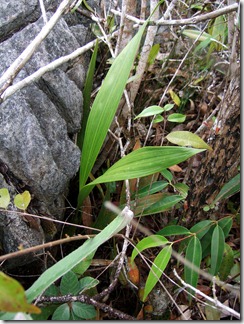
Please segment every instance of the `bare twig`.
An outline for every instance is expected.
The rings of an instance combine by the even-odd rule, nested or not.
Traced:
[[[165,20],[165,18],[164,17],[159,20],[155,21],[151,21],[150,20],[149,25],[168,26],[174,26],[187,25],[196,24],[207,20],[216,18],[217,17],[237,10],[239,5],[236,3],[225,7],[208,13],[193,17],[189,18],[172,20]],[[131,15],[126,14],[126,18],[134,22],[138,25],[144,24],[145,20],[141,19],[139,19]],[[112,12],[116,15],[120,15],[122,14],[118,11],[113,9],[111,9],[111,13]]]
[[[70,4],[73,0],[64,0],[59,6],[54,14],[36,37],[12,64],[2,76],[0,79],[0,93],[2,94],[5,89],[10,85],[16,76],[19,72],[25,65],[32,56],[33,54],[40,44],[47,36],[53,28],[62,15],[68,8]]]
[[[48,21],[45,8],[43,0],[39,0],[41,10],[43,19],[45,24],[48,22]]]
[[[40,68],[35,72],[29,76],[15,84],[6,89],[2,95],[0,96],[2,102],[4,101],[12,95],[17,91],[36,81],[42,77],[45,73],[52,71],[57,68],[63,64],[75,59],[76,58],[94,47],[96,42],[96,38],[95,40],[88,43],[84,46],[65,56],[59,58],[48,64],[43,67]],[[110,36],[113,37],[118,33],[115,32]]]
[[[0,256],[0,261],[4,261],[15,257],[19,257],[23,255],[37,251],[41,249],[48,248],[50,248],[54,246],[79,240],[83,240],[96,236],[94,235],[76,235],[78,236],[70,237],[69,237],[46,243],[45,243],[38,245],[14,252],[10,253]]]
[[[189,288],[209,301],[218,308],[221,308],[221,311],[229,315],[232,315],[237,318],[240,319],[240,314],[234,310],[227,306],[222,303],[216,299],[214,299],[205,294],[201,291],[183,281],[177,273],[175,269],[173,269],[174,274],[177,278],[182,284],[185,288]]]

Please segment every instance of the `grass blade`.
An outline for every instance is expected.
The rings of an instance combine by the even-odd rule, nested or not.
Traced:
[[[91,111],[89,115],[86,127],[82,152],[80,167],[81,171],[80,176],[80,189],[84,186],[90,173],[101,148],[107,133],[115,114],[128,78],[144,31],[147,23],[147,21],[139,30],[138,32],[123,50],[114,61],[106,76],[93,104]]]
[[[204,149],[198,149],[182,147],[170,146],[165,147],[144,147],[134,151],[129,154],[117,162],[111,167],[101,176],[92,182],[81,188],[78,199],[78,207],[81,206],[83,201],[93,188],[96,184],[117,181],[121,181],[121,180],[138,178],[150,175],[161,171],[166,168],[184,161],[196,154],[204,151]]]

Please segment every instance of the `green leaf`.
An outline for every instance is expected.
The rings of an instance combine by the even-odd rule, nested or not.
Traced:
[[[150,65],[154,64],[154,62],[160,49],[160,44],[154,44],[151,49],[148,57],[147,63]]]
[[[115,114],[126,84],[143,34],[148,21],[146,21],[133,38],[121,52],[115,60],[109,70],[95,99],[87,121],[81,158],[80,168],[82,171],[80,175],[79,183],[80,189],[84,186],[86,182],[101,148]]]
[[[226,243],[225,242],[223,258],[219,270],[219,274],[220,280],[224,281],[227,280],[228,275],[230,275],[231,270],[234,264],[234,254],[232,248]]]
[[[212,150],[212,148],[207,144],[198,136],[188,131],[175,131],[170,133],[165,137],[168,139],[169,143],[170,142],[177,145],[186,146],[192,146],[190,147],[205,149]]]
[[[75,295],[79,292],[80,288],[79,290],[80,287],[78,279],[76,275],[73,271],[69,271],[62,277],[60,285],[60,290],[62,295],[72,294]]]
[[[177,183],[173,185],[175,186],[174,187],[178,192],[179,190],[179,192],[184,199],[187,197],[189,189],[189,185],[188,187],[185,183]]]
[[[165,119],[160,115],[156,115],[156,116],[153,121],[153,124],[155,124],[163,121]]]
[[[41,311],[37,306],[30,304],[27,302],[24,289],[20,283],[16,280],[7,275],[2,272],[0,272],[0,311],[9,312],[24,312],[35,313],[37,314],[41,312]]]
[[[136,246],[133,250],[131,257],[131,262],[133,262],[136,256],[144,250],[149,248],[161,246],[167,244],[169,241],[164,237],[160,235],[151,235],[141,240]]]
[[[82,294],[85,290],[89,290],[89,289],[93,288],[99,284],[99,280],[96,279],[92,277],[86,276],[88,277],[85,277],[79,280],[79,290],[80,294],[82,291]]]
[[[142,177],[159,172],[171,166],[179,163],[184,161],[195,154],[202,152],[203,150],[196,149],[190,148],[170,146],[164,147],[151,147],[149,146],[140,148],[132,152],[118,161],[111,167],[101,176],[81,189],[79,195],[79,202],[78,206],[80,206],[85,198],[96,184],[117,181],[121,181],[121,180],[138,178]]]
[[[142,301],[145,301],[147,297],[157,283],[166,267],[167,266],[171,256],[172,250],[172,246],[170,245],[165,247],[160,251],[160,252],[155,259],[153,263],[147,279],[146,281],[143,298]]]
[[[173,179],[173,175],[172,174],[169,170],[165,169],[166,170],[161,171],[162,176],[166,179],[171,183]]]
[[[77,264],[77,265],[71,270],[75,273],[79,275],[81,275],[89,268],[94,256],[96,251],[95,251],[92,253],[86,258]]]
[[[147,214],[152,213],[150,214],[158,213],[166,211],[170,209],[174,206],[179,202],[183,200],[183,197],[179,195],[173,195],[166,197],[152,205],[147,208],[145,208],[144,213],[145,214]]]
[[[174,106],[174,104],[167,104],[163,107],[164,111],[168,111],[172,109]]]
[[[31,200],[31,196],[29,192],[30,191],[25,191],[21,194],[17,194],[14,199],[14,203],[17,208],[22,210],[26,210]]]
[[[195,40],[196,39],[197,39],[200,34],[201,34],[201,35],[198,40],[201,41],[205,41],[209,39],[211,39],[212,36],[209,34],[205,32],[202,33],[201,31],[197,30],[196,30],[187,29],[183,30],[182,34],[185,35],[190,38]]]
[[[58,305],[52,304],[49,305],[44,307],[41,307],[41,313],[39,314],[32,314],[32,319],[35,321],[47,321],[49,317],[53,314],[56,309],[57,309]]]
[[[214,200],[213,204],[214,204],[219,201],[223,199],[226,199],[232,196],[238,192],[240,191],[240,175],[239,173],[227,183],[223,186],[221,190]]]
[[[138,198],[141,198],[154,193],[158,192],[162,190],[168,186],[168,182],[164,181],[159,181],[155,182],[151,185],[146,186],[140,189],[137,194]]]
[[[169,90],[170,95],[172,99],[177,106],[180,106],[181,101],[177,94],[172,90]]]
[[[70,318],[70,308],[68,304],[69,303],[65,303],[61,305],[54,311],[54,312],[52,316],[52,321],[68,321]]]
[[[202,250],[200,240],[194,235],[189,242],[189,243],[186,250],[186,260],[190,261],[193,265],[199,268],[201,263],[202,257]],[[190,285],[196,288],[198,280],[199,274],[198,272],[194,270],[191,266],[185,265],[184,266],[184,271],[185,281]],[[194,295],[194,291],[190,290],[193,295]],[[189,298],[191,301],[191,297],[189,294]]]
[[[217,224],[213,232],[211,243],[211,265],[210,270],[209,272],[213,275],[217,275],[219,269],[222,261],[224,250],[225,243],[225,239],[224,234],[222,228],[218,225]]]
[[[54,284],[53,284],[47,288],[43,294],[45,296],[56,296],[58,295],[60,291],[58,287]]]
[[[162,107],[154,105],[144,109],[141,113],[134,118],[135,119],[137,119],[143,117],[147,117],[156,115],[161,113],[165,110]]]
[[[168,121],[173,122],[181,123],[185,121],[186,117],[187,116],[179,113],[174,113],[170,115],[169,115],[167,119]]]
[[[94,319],[96,316],[96,311],[94,307],[95,306],[84,304],[85,303],[76,302],[72,302],[71,304],[72,310],[77,317],[88,320],[89,319]]]
[[[197,237],[200,239],[209,231],[210,227],[214,224],[213,221],[209,220],[204,220],[199,222],[192,227],[191,226],[190,232],[195,233],[196,233]]]
[[[98,248],[98,247],[111,238],[111,237],[119,232],[131,222],[132,218],[132,213],[125,208],[113,221],[98,234],[93,238],[89,239],[80,247],[69,254],[51,267],[46,270],[34,283],[26,292],[26,294],[28,301],[31,301],[37,297],[54,282],[61,277],[80,262],[86,258]]]
[[[90,107],[91,95],[93,84],[93,80],[96,63],[97,54],[98,50],[98,41],[97,41],[89,64],[85,82],[83,93],[84,102],[83,103],[83,113],[81,127],[80,131],[77,136],[77,143],[78,147],[82,150],[82,149],[84,138],[85,131],[88,118],[90,111]],[[82,172],[81,170],[80,168],[80,172]]]
[[[227,237],[232,227],[233,222],[232,217],[226,217],[218,221],[218,225],[222,228],[225,238]]]
[[[10,202],[10,197],[9,192],[7,188],[1,188],[0,191],[0,208],[2,208],[6,209],[8,206]]]
[[[201,239],[202,251],[202,258],[206,258],[205,257],[210,255],[211,253],[211,243],[214,227],[215,226],[211,226],[209,229]]]
[[[178,235],[190,235],[191,233],[188,229],[182,226],[178,225],[171,225],[167,226],[161,230],[156,233],[159,235],[167,236]]]

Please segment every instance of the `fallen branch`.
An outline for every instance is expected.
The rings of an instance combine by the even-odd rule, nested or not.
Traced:
[[[37,305],[40,306],[44,303],[62,303],[79,302],[89,304],[102,310],[103,312],[108,313],[112,316],[123,320],[135,320],[137,319],[120,311],[104,303],[99,302],[88,296],[84,295],[72,296],[74,295],[63,295],[65,296],[45,297],[41,297],[38,301]]]

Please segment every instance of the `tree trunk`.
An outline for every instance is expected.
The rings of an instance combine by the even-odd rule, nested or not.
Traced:
[[[238,167],[240,164],[240,69],[238,68],[228,87],[223,99],[220,103],[220,109],[217,117],[219,129],[211,131],[209,142],[209,144],[213,149],[213,151],[208,151],[204,153],[200,164],[193,174],[193,168],[187,182],[190,188],[188,198],[188,208],[186,215],[189,222],[212,218],[214,210],[211,210],[207,213],[203,211],[203,207],[212,203],[222,187],[222,186],[238,173]]]

